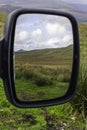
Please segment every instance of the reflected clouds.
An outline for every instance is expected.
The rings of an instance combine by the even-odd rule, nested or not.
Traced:
[[[72,44],[73,44],[72,26],[68,18],[60,16],[51,15],[39,14],[23,14],[25,15],[20,15],[17,20],[16,28],[15,33],[15,39],[14,50],[16,51],[21,49],[26,50],[44,49],[47,48],[59,48],[68,46]]]

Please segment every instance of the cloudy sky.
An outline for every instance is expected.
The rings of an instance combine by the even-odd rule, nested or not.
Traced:
[[[72,44],[73,44],[72,29],[71,23],[70,22],[67,18],[59,16],[46,15],[30,14],[25,14],[27,15],[22,15],[18,18],[16,27],[15,36],[14,46],[15,50],[16,51],[21,49],[26,50],[28,50],[43,49],[48,48],[59,48],[68,46]]]
[[[70,3],[76,3],[83,4],[87,4],[87,0],[62,0],[62,1]]]
[[[23,3],[27,3],[27,4],[31,2],[37,1],[38,3],[38,1],[42,2],[43,1],[44,3],[44,0],[31,0],[33,1],[28,0],[24,1],[25,0],[0,0],[0,5],[1,3],[4,4],[8,4],[6,3],[11,4],[21,3],[19,4]],[[54,0],[54,3],[55,2],[59,2],[57,1],[61,2],[62,1],[70,3],[76,3],[83,4],[87,4],[87,0]],[[50,0],[50,4],[51,4],[51,0]],[[53,1],[53,0],[52,0],[52,1]]]

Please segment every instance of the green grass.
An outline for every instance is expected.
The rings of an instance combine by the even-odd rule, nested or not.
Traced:
[[[16,88],[18,99],[22,100],[23,101],[29,101],[33,100],[31,101],[44,100],[56,98],[59,96],[60,97],[64,95],[67,90],[67,82],[66,84],[64,83],[58,83],[56,86],[55,84],[50,86],[48,85],[46,85],[42,87],[38,87],[35,83],[29,82],[26,80],[16,80],[16,84],[17,88]]]
[[[4,27],[7,15],[6,13],[2,12],[0,12],[0,39],[3,35],[4,31]]]
[[[75,97],[76,98],[74,98],[72,103],[74,108],[78,110],[83,116],[83,118],[87,118],[87,24],[82,23],[82,24],[79,25],[80,37],[80,66],[79,75],[79,79],[78,83],[77,90]]]
[[[62,105],[50,107],[43,108],[27,109],[20,109],[13,106],[8,102],[5,96],[4,90],[1,80],[0,83],[0,129],[3,130],[3,129],[6,130],[25,130],[52,130],[50,129],[55,130],[53,129],[57,130],[57,128],[61,130],[62,129],[64,128],[66,130],[74,130],[72,129],[79,130],[84,130],[85,126],[82,116],[76,111],[73,108],[69,103]]]
[[[77,92],[79,91],[80,95],[78,97],[78,92],[76,95],[76,96],[72,102],[57,106],[43,108],[33,109],[21,109],[17,108],[10,104],[6,98],[4,91],[4,87],[2,81],[0,81],[0,130],[63,130],[61,129],[68,130],[86,130],[87,126],[87,122],[86,115],[84,112],[84,102],[86,102],[86,98],[82,100],[80,100],[84,95],[86,93],[85,89],[87,89],[87,82],[86,82],[83,77],[82,81],[81,79],[79,79],[78,88]],[[81,24],[83,25],[79,25],[81,38],[81,62],[86,65],[82,65],[85,72],[83,74],[83,70],[81,71],[80,76],[85,74],[87,69],[87,68],[84,69],[84,66],[87,65],[86,63],[87,61],[87,52],[86,48],[87,36],[87,25]],[[3,15],[1,12],[0,16],[4,18],[2,19],[0,19],[0,21],[2,25],[0,28],[0,30],[1,28],[0,34],[2,34],[2,29],[1,29],[3,25],[6,17],[4,13]],[[50,69],[47,73],[43,68],[43,73],[49,74],[51,72]],[[79,101],[81,101],[82,105],[81,103],[80,106],[78,106]],[[84,87],[84,91],[82,93],[82,91]],[[77,110],[81,110],[80,112]],[[81,91],[80,89],[81,86]],[[76,107],[77,105],[78,107]],[[71,104],[72,103],[74,104]],[[80,108],[82,109],[79,109]]]
[[[15,70],[16,68],[15,78],[16,86],[15,86],[17,94],[17,96],[20,100],[24,100],[28,101],[33,100],[44,100],[51,99],[63,96],[65,95],[68,89],[69,85],[70,75],[72,67],[72,58],[73,52],[72,50],[73,46],[69,46],[64,48],[48,49],[39,50],[25,51],[21,52],[19,51],[15,53]],[[24,81],[24,85],[23,83]]]
[[[70,68],[67,69],[67,67],[63,67],[51,66],[42,66],[26,65],[28,66],[24,65],[25,66],[21,65],[23,66],[17,66],[16,75],[16,91],[18,91],[17,93],[19,94],[20,91],[21,94],[21,90],[22,88],[24,93],[28,92],[26,93],[30,92],[29,93],[31,92],[31,96],[34,92],[36,96],[36,91],[32,91],[37,89],[38,91],[42,93],[43,96],[48,95],[48,99],[53,97],[55,98],[61,96],[59,95],[63,96],[63,94],[65,94],[68,88],[70,77],[69,72],[70,74]],[[23,84],[22,82],[24,82],[25,85],[23,87],[22,83]],[[21,83],[18,83],[18,79],[19,81],[20,79]],[[28,89],[30,89],[30,91],[27,91]],[[29,85],[30,84],[32,85]],[[34,87],[31,87],[32,86]]]

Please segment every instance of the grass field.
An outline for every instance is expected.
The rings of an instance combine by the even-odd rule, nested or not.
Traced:
[[[21,100],[29,101],[34,100],[44,100],[51,99],[63,96],[65,95],[68,89],[69,85],[70,78],[72,69],[73,48],[72,44],[71,46],[70,46],[63,48],[49,49],[37,50],[18,52],[15,53],[15,71],[16,69],[15,77],[17,97]]]
[[[81,44],[80,46],[81,50],[81,62],[79,79],[77,92],[72,102],[57,106],[43,108],[33,109],[21,109],[17,108],[10,104],[6,98],[4,90],[4,88],[2,80],[0,80],[0,130],[86,130],[87,128],[87,108],[86,110],[87,104],[87,63],[87,25],[85,24],[79,24]],[[0,18],[1,16],[0,23],[0,34],[2,37],[2,33],[4,22],[6,18],[6,14],[0,13]],[[22,84],[25,82],[19,80],[18,83],[18,85]]]

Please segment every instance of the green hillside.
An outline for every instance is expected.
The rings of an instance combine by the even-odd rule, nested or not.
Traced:
[[[16,59],[15,57],[17,63],[23,62],[21,63],[27,63],[32,64],[32,63],[36,64],[34,63],[39,64],[47,64],[56,65],[60,65],[64,64],[62,65],[67,65],[72,63],[73,50],[73,46],[72,45],[64,48],[49,49],[37,50],[28,51],[26,52],[24,51],[25,52],[16,53],[16,57],[15,55]]]

